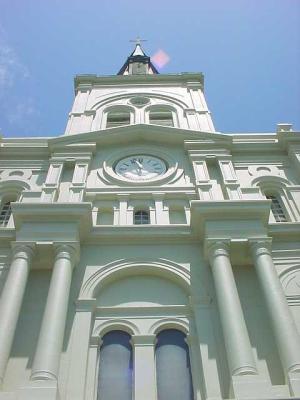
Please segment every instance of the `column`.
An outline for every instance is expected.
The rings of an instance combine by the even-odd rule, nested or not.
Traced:
[[[13,243],[13,249],[12,260],[8,275],[3,290],[0,303],[0,384],[2,383],[4,376],[6,367],[10,354],[16,328],[29,274],[34,248],[34,244],[25,244]]]
[[[213,243],[208,249],[209,255],[209,259],[213,275],[214,282],[219,312],[223,333],[229,366],[231,375],[236,375],[257,374],[257,370],[253,355],[252,350],[242,310],[229,257],[229,243],[223,241],[219,241]]]
[[[75,246],[63,244],[59,244],[55,246],[55,260],[46,304],[33,365],[31,379],[36,380],[57,379],[61,352],[63,344],[64,334],[67,315],[70,289],[73,269],[75,260]]]
[[[156,390],[155,367],[155,335],[133,335],[131,340],[133,345],[134,355],[134,400],[156,400]]]
[[[288,304],[279,278],[271,256],[271,239],[263,240],[250,240],[250,247],[258,278],[263,294],[278,348],[283,367],[286,373],[300,372],[300,338],[292,315]],[[300,395],[300,384],[297,395]]]

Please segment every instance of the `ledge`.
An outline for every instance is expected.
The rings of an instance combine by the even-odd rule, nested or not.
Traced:
[[[151,243],[174,242],[181,243],[186,242],[191,240],[191,230],[189,225],[185,224],[175,224],[171,225],[123,225],[105,226],[105,225],[94,227],[86,239],[90,243],[120,243],[124,244]]]
[[[276,222],[278,223],[273,223],[269,224],[268,229],[268,234],[276,240],[293,240],[300,241],[300,223],[298,222]]]
[[[268,222],[270,210],[270,200],[223,200],[215,201],[191,200],[191,229],[197,236],[202,235],[207,235],[209,231],[214,232],[213,235],[226,238],[247,238],[259,235],[266,235],[266,229]]]
[[[43,230],[46,231],[47,225],[50,226],[55,224],[60,227],[60,224],[71,223],[75,224],[76,228],[76,232],[83,236],[87,234],[92,228],[92,207],[91,203],[83,202],[85,203],[73,203],[69,202],[63,203],[44,203],[40,202],[28,203],[20,203],[16,202],[12,204],[12,209],[15,226],[17,231],[24,227],[24,225],[28,225],[27,229],[28,233],[32,233],[34,230],[32,226],[34,224],[38,224],[43,226]]]

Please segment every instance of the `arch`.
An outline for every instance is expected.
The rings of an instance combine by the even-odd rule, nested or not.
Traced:
[[[113,104],[111,105],[110,105],[104,109],[104,112],[109,112],[113,111],[119,112],[117,111],[122,111],[135,112],[134,107],[128,105],[122,104]]]
[[[288,186],[290,186],[290,182],[285,178],[277,176],[271,175],[266,175],[257,177],[252,180],[252,186],[260,187],[259,188],[263,196],[272,196],[277,199],[281,207],[283,213],[287,221],[281,221],[285,222],[297,220],[298,211],[297,210],[297,206],[294,199],[289,191]],[[272,209],[271,220],[272,223],[273,214],[274,216],[273,222],[277,221]],[[275,204],[271,203],[273,208]]]
[[[31,190],[31,187],[29,183],[19,179],[11,179],[0,182],[0,196],[4,199],[8,198],[9,197],[19,198],[22,192],[27,190]]]
[[[98,338],[99,340],[106,334],[111,331],[116,330],[120,330],[125,332],[132,336],[140,334],[140,332],[137,326],[133,323],[132,322],[125,319],[115,319],[108,321],[104,322],[100,321],[95,326],[92,333],[92,338]]]
[[[136,274],[143,275],[156,275],[172,281],[183,288],[186,293],[190,293],[190,273],[179,264],[163,259],[157,259],[145,260],[144,258],[126,260],[124,259],[115,261],[106,265],[102,268],[99,268],[95,273],[91,275],[83,285],[81,290],[80,297],[86,299],[96,298],[101,288],[110,283],[123,277]]]
[[[165,330],[172,329],[178,330],[182,332],[187,335],[189,334],[189,326],[187,322],[182,319],[178,318],[164,318],[157,321],[151,326],[149,330],[149,334],[153,334],[156,335]]]
[[[279,278],[281,282],[286,295],[290,297],[299,297],[300,293],[300,264],[295,264],[285,269],[279,274]],[[297,293],[289,293],[288,289],[290,285],[294,283],[295,280],[297,280],[296,284],[297,288]]]
[[[251,184],[251,186],[258,187],[263,191],[268,190],[281,190],[287,186],[289,186],[290,182],[285,178],[277,176],[271,175],[262,175],[252,179]]]
[[[0,183],[0,226],[5,227],[13,227],[14,225],[12,217],[12,210],[11,203],[15,202],[19,200],[24,189],[30,188],[29,184],[19,180],[11,179],[13,180],[8,180]]]
[[[139,93],[133,92],[135,93],[117,94],[115,95],[103,100],[101,100],[94,104],[91,108],[91,110],[95,110],[96,111],[102,107],[104,107],[108,104],[115,102],[119,100],[130,99],[134,97],[147,97],[151,100],[152,99],[156,99],[165,101],[174,104],[183,109],[185,109],[189,108],[188,104],[181,100],[165,94],[160,94],[149,92],[137,92]],[[114,104],[111,105],[114,106]],[[122,106],[124,105],[119,105]]]
[[[150,105],[145,108],[145,112],[156,111],[164,110],[167,111],[172,111],[176,112],[176,108],[172,105],[166,104],[152,104],[154,105]]]

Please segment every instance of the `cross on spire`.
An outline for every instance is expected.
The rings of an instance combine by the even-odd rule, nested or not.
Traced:
[[[146,42],[148,40],[142,39],[138,36],[137,35],[136,39],[130,40],[130,42],[132,42],[136,44],[136,46],[139,45],[141,45],[142,42]]]

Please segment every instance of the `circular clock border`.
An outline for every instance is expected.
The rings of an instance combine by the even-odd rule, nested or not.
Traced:
[[[168,170],[168,166],[166,162],[162,159],[156,156],[144,153],[139,153],[137,154],[133,154],[122,158],[117,161],[114,166],[114,170],[117,175],[130,181],[137,182],[146,182],[155,179],[159,178],[164,175],[167,171]],[[125,175],[126,172],[122,175],[121,169],[121,165],[127,161],[127,162],[131,163],[133,158],[137,160],[137,159],[141,158],[145,159],[152,160],[155,162],[159,163],[162,168],[162,171],[157,173],[155,176],[150,177],[146,175],[136,175],[136,177],[130,177]],[[131,172],[131,176],[132,174],[134,176],[133,172]],[[149,172],[150,175],[154,173]],[[127,173],[130,172],[131,171],[127,171]]]
[[[147,147],[147,149],[140,147],[133,148],[121,151],[120,151],[111,155],[111,157],[103,162],[103,177],[113,183],[123,184],[127,185],[129,184],[133,186],[150,186],[158,183],[162,184],[171,180],[175,176],[178,169],[178,165],[177,161],[164,152],[155,148]],[[152,157],[157,158],[164,162],[166,166],[166,170],[163,174],[151,179],[135,180],[128,178],[123,177],[115,171],[115,167],[119,161],[128,157],[133,156],[139,155],[139,154]],[[97,174],[101,175],[100,170]]]

